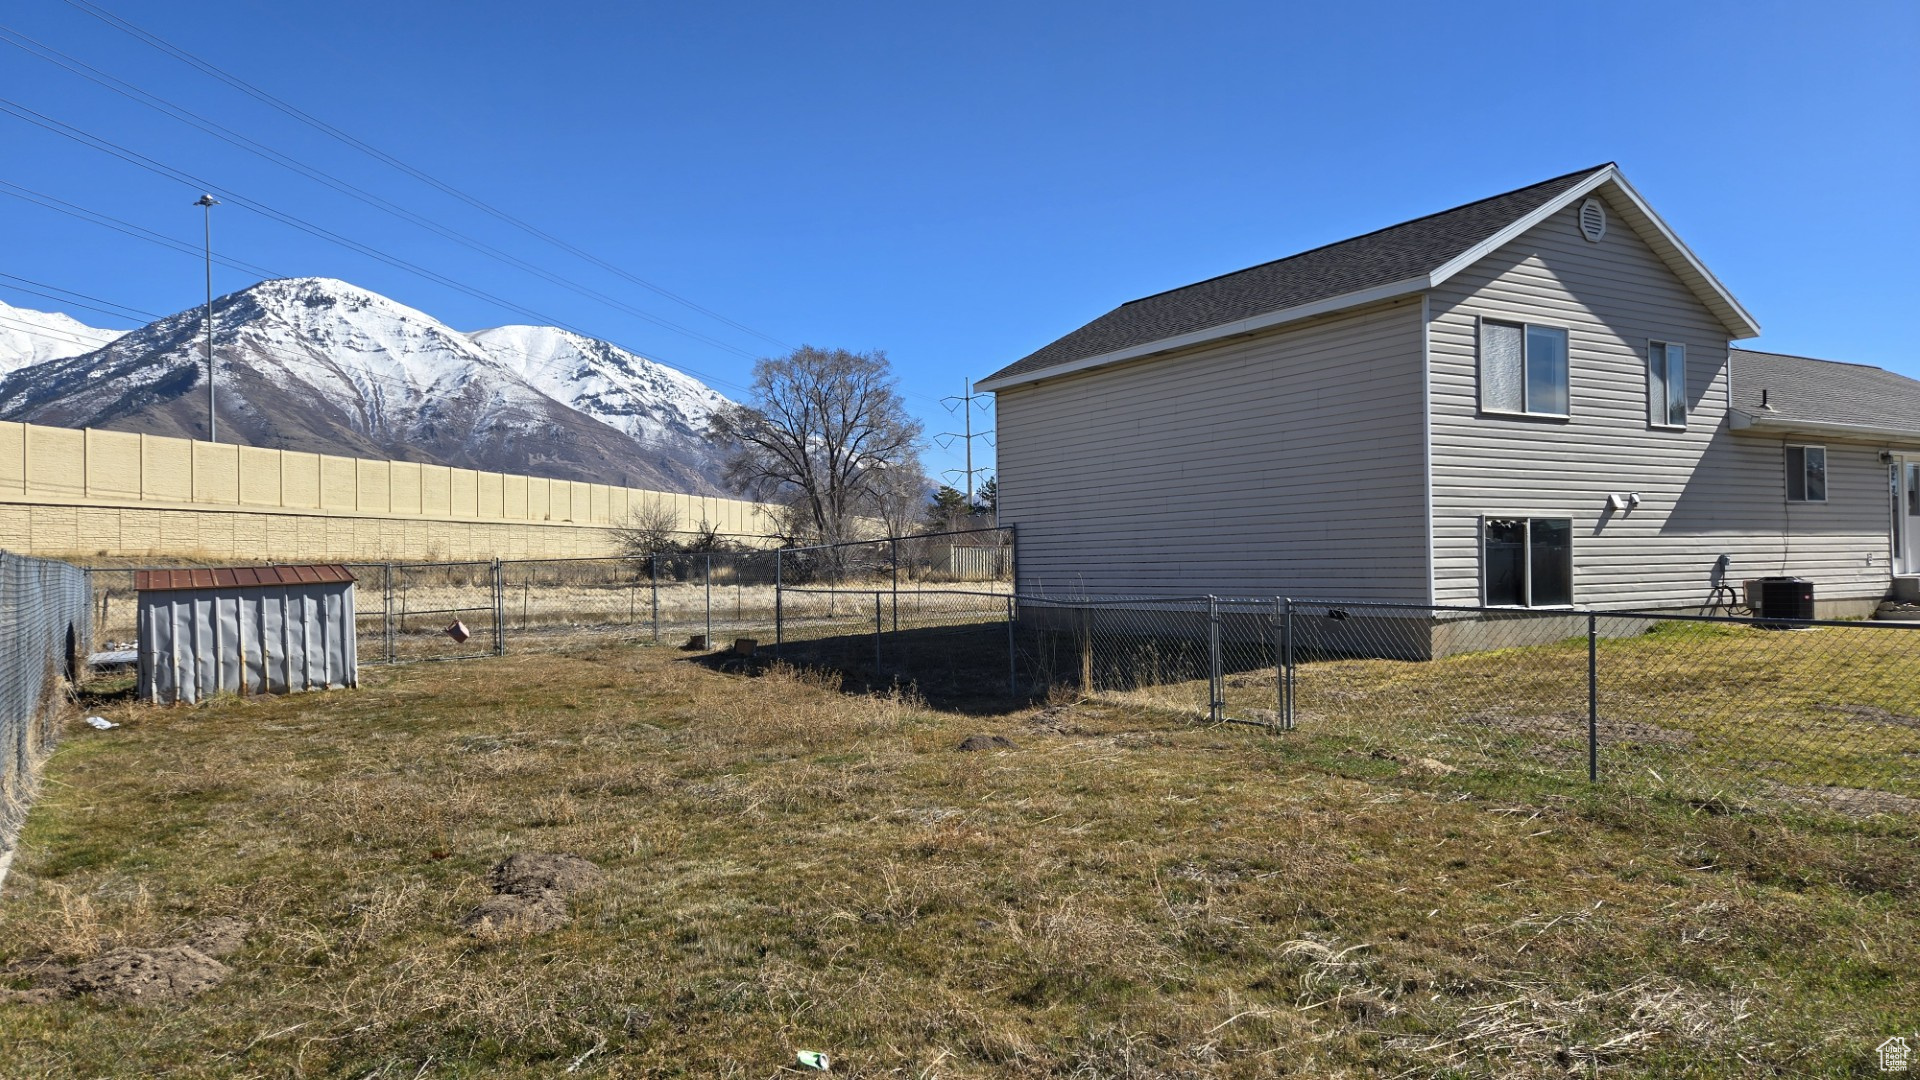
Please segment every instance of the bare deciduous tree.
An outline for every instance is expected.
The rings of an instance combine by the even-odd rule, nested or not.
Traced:
[[[679,515],[666,503],[655,503],[631,512],[624,523],[614,528],[615,539],[621,553],[630,556],[643,556],[675,550],[679,531]]]
[[[735,490],[792,507],[815,541],[829,543],[852,539],[856,520],[863,515],[878,514],[882,491],[892,485],[896,471],[910,466],[917,472],[922,425],[908,415],[883,352],[857,353],[804,346],[783,357],[757,361],[748,402],[719,411],[710,420],[709,436],[729,446],[724,477]]]

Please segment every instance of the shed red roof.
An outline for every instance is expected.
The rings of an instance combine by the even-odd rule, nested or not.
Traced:
[[[156,591],[241,588],[354,582],[354,575],[342,564],[303,564],[228,568],[139,570],[135,574],[135,590],[141,592]]]

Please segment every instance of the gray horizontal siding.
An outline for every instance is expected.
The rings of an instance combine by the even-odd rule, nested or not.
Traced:
[[[1732,435],[1726,428],[1727,332],[1616,215],[1603,242],[1591,245],[1580,236],[1570,207],[1437,290],[1430,296],[1435,593],[1442,603],[1474,603],[1480,597],[1480,516],[1572,517],[1574,524],[1576,603],[1597,606],[1686,605],[1705,600],[1717,556],[1731,557],[1730,579],[1786,573],[1813,578],[1822,597],[1877,595],[1888,587],[1887,473],[1870,448],[1830,447],[1831,501],[1824,506],[1786,505],[1781,444]],[[1479,317],[1563,325],[1569,330],[1571,418],[1560,422],[1479,415],[1477,399],[1476,329]],[[1689,428],[1683,432],[1654,429],[1647,422],[1645,356],[1648,340],[1678,341],[1687,347]],[[1608,492],[1639,492],[1644,502],[1629,515],[1603,513]]]
[[[1003,391],[998,396],[999,520],[1018,526],[1020,584],[1053,592],[1173,594],[1194,593],[1426,600],[1420,303],[1413,299],[1163,358]]]

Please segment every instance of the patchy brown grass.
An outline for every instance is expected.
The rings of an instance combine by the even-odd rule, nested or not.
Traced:
[[[1393,753],[1346,734],[1208,728],[1145,706],[1084,701],[997,715],[941,713],[907,689],[867,695],[781,668],[753,677],[717,673],[666,650],[627,647],[365,672],[362,691],[171,709],[93,701],[120,729],[73,729],[53,760],[0,909],[0,965],[77,964],[122,948],[161,947],[224,915],[252,925],[224,983],[183,1003],[132,1006],[89,999],[0,1006],[0,1061],[9,1076],[775,1076],[802,1048],[830,1052],[837,1075],[915,1077],[1100,1077],[1722,1075],[1864,1073],[1874,1045],[1920,1018],[1920,825],[1895,813],[1858,820],[1814,809],[1762,815],[1446,758],[1422,745]],[[515,851],[573,852],[600,865],[605,881],[567,898],[568,921],[548,932],[469,936],[459,921],[489,896],[488,869]],[[1007,736],[1017,747],[960,753],[973,734]]]

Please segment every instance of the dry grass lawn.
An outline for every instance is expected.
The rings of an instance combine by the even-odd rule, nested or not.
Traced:
[[[74,725],[53,760],[0,909],[0,961],[23,990],[36,963],[78,964],[117,947],[171,945],[220,916],[251,922],[225,982],[182,1003],[133,1005],[88,998],[0,1005],[0,1069],[7,1076],[355,1077],[776,1076],[793,1069],[796,1050],[825,1050],[835,1075],[876,1077],[1637,1076],[1874,1075],[1873,1046],[1920,1026],[1920,823],[1911,817],[1748,811],[1468,763],[1454,770],[1353,735],[1201,727],[1174,713],[1110,702],[942,712],[906,694],[844,693],[837,680],[791,673],[723,674],[666,649],[625,646],[363,672],[363,690],[162,710],[110,697],[86,706],[124,725],[103,733]],[[517,851],[578,853],[604,869],[605,881],[568,899],[571,921],[555,930],[462,932],[457,923],[488,896],[487,869]],[[1016,748],[957,752],[970,734],[1006,735]]]

